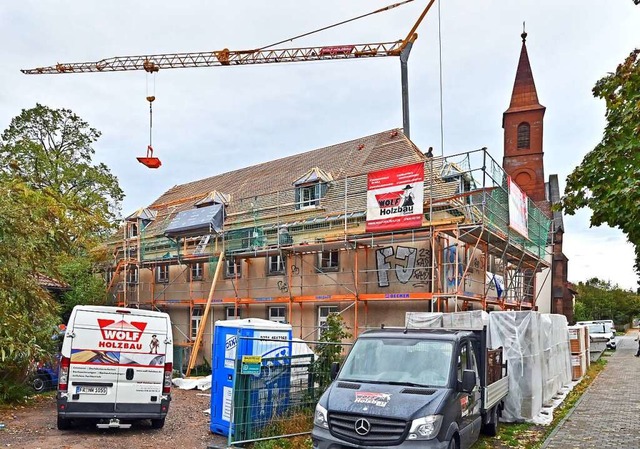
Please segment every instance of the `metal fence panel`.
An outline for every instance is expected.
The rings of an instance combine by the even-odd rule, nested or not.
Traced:
[[[350,345],[320,342],[307,343],[300,340],[290,340],[292,353],[274,357],[238,356],[235,363],[233,394],[233,411],[229,436],[229,445],[306,434],[311,432],[316,403],[331,381],[330,376],[331,364],[318,355],[322,353],[322,345],[340,346],[340,352]],[[264,345],[264,353],[268,353],[268,345],[273,345],[273,340],[238,337],[242,339],[253,340],[253,344]],[[261,353],[260,348],[253,353]]]

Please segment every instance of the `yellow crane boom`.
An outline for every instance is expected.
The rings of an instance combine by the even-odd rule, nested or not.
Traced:
[[[259,64],[351,59],[371,57],[399,56],[402,51],[405,41],[399,40],[394,42],[338,45],[332,46],[257,50],[239,50],[235,51],[227,49],[216,51],[114,57],[94,62],[68,63],[59,63],[51,66],[20,70],[25,74],[52,74],[75,73],[108,72],[142,70],[152,73],[162,69],[208,67]],[[413,40],[418,36],[414,34]]]

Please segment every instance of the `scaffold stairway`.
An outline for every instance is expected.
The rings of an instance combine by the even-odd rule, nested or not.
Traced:
[[[194,254],[199,255],[204,253],[207,246],[210,240],[211,236],[211,234],[207,234],[202,237],[200,241],[196,247],[194,251]]]

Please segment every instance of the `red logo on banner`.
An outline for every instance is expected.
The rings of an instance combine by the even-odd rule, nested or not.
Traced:
[[[132,322],[130,323],[123,320],[115,323],[115,320],[103,319],[98,319],[98,323],[104,340],[116,341],[137,342],[139,341],[147,325],[145,322]]]
[[[402,191],[395,192],[391,192],[380,194],[376,194],[376,199],[378,203],[381,208],[398,206],[402,198]]]

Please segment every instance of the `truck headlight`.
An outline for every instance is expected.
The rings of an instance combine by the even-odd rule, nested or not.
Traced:
[[[442,422],[442,415],[429,415],[412,421],[411,428],[407,439],[412,440],[426,440],[434,438],[439,432]]]
[[[329,428],[327,416],[327,411],[325,408],[318,404],[316,407],[314,417],[314,425],[327,429]]]

